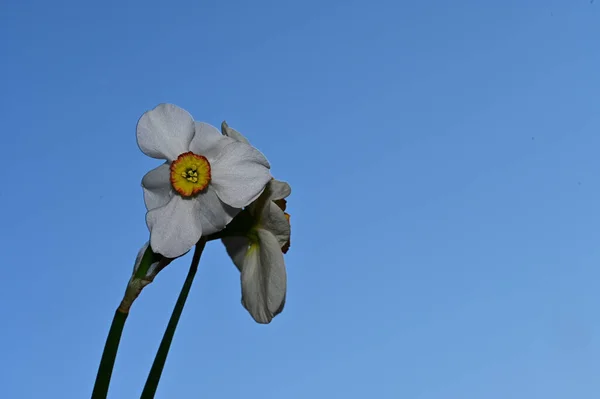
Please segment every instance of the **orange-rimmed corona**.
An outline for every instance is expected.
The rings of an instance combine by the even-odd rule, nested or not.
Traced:
[[[196,195],[207,187],[211,179],[211,169],[210,164],[206,157],[189,152],[187,152],[179,155],[177,159],[170,164],[170,181],[173,189],[183,197],[190,197]]]

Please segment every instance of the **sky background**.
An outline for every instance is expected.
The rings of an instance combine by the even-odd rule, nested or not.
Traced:
[[[274,176],[291,184],[292,248],[287,255],[288,299],[285,311],[268,326],[255,324],[240,303],[239,274],[219,242],[212,242],[205,251],[158,390],[157,398],[240,398],[583,399],[600,397],[600,156],[600,4],[588,0],[418,1],[381,0],[285,1],[81,1],[3,0],[0,4],[0,144],[3,166],[0,170],[0,398],[89,398],[109,325],[128,281],[137,250],[148,239],[140,181],[145,172],[161,163],[142,155],[135,142],[135,124],[143,112],[164,101],[186,108],[196,119],[218,125],[224,120],[247,136],[270,160]],[[171,264],[134,304],[124,332],[109,397],[126,399],[138,397],[191,259],[190,255]]]

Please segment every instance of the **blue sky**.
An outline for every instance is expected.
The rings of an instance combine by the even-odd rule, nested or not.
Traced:
[[[288,204],[293,220],[292,247],[286,258],[289,283],[286,310],[269,326],[256,325],[240,304],[239,274],[218,241],[207,246],[158,391],[158,398],[279,398],[551,399],[600,397],[600,298],[598,291],[600,252],[600,134],[600,8],[588,0],[418,1],[156,1],[104,2],[8,0],[0,4],[1,143],[4,165],[0,170],[0,247],[2,270],[0,297],[0,396],[4,398],[84,398],[90,394],[108,327],[128,280],[135,255],[147,238],[140,179],[157,161],[145,157],[135,145],[135,123],[141,114],[161,102],[173,102],[190,111],[195,118],[217,125],[223,120],[242,132],[269,158],[275,176],[293,185]],[[191,258],[190,254],[169,266],[135,303],[125,329],[111,387],[110,398],[138,397]]]

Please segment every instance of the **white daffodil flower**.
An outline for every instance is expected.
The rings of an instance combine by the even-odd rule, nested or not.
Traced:
[[[172,104],[160,104],[155,108],[143,114],[137,125],[137,141],[141,151],[152,158],[165,159],[165,163],[147,173],[142,180],[145,204],[147,209],[146,221],[151,235],[150,244],[153,251],[169,258],[175,258],[187,252],[200,238],[222,230],[241,209],[259,197],[271,178],[269,163],[261,153],[250,145],[222,135],[214,126],[201,122],[195,122],[188,112]]]
[[[228,253],[241,273],[242,297],[242,303],[256,322],[263,324],[269,324],[274,317],[282,311],[285,303],[287,278],[283,254],[290,248],[290,215],[286,213],[286,197],[290,196],[291,190],[289,184],[273,179],[268,184],[261,196],[244,210],[240,217],[242,225],[250,225],[249,229],[242,228],[239,232],[232,230],[233,234],[222,239]],[[221,126],[222,134],[241,142],[250,143],[241,133],[233,129],[224,121]]]
[[[285,198],[291,194],[291,187],[286,183],[272,179],[259,198],[245,209],[241,215],[251,227],[243,232],[233,232],[222,240],[230,257],[241,273],[242,303],[256,322],[263,324],[269,324],[274,317],[282,311],[285,303],[286,293],[286,272],[283,254],[288,250],[290,243],[290,215],[285,213],[286,203]],[[222,129],[226,132],[227,126],[224,122]]]
[[[143,276],[137,276],[140,265],[150,242],[146,242],[142,247],[138,253],[134,265],[132,276],[129,281],[123,298],[118,310],[124,313],[128,313],[131,306],[141,292],[144,287],[151,283],[159,272],[172,262],[173,259],[163,257],[163,256],[153,254],[152,262]]]

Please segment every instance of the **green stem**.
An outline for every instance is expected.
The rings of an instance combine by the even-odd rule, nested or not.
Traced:
[[[91,398],[94,399],[105,399],[107,396],[113,368],[121,337],[125,322],[129,314],[116,310],[106,341],[99,367]]]
[[[148,376],[142,393],[140,399],[153,399],[155,395],[173,338],[176,329],[197,270],[201,255],[204,249],[207,239],[203,238],[197,243],[190,268],[169,321],[153,363],[152,367]]]

